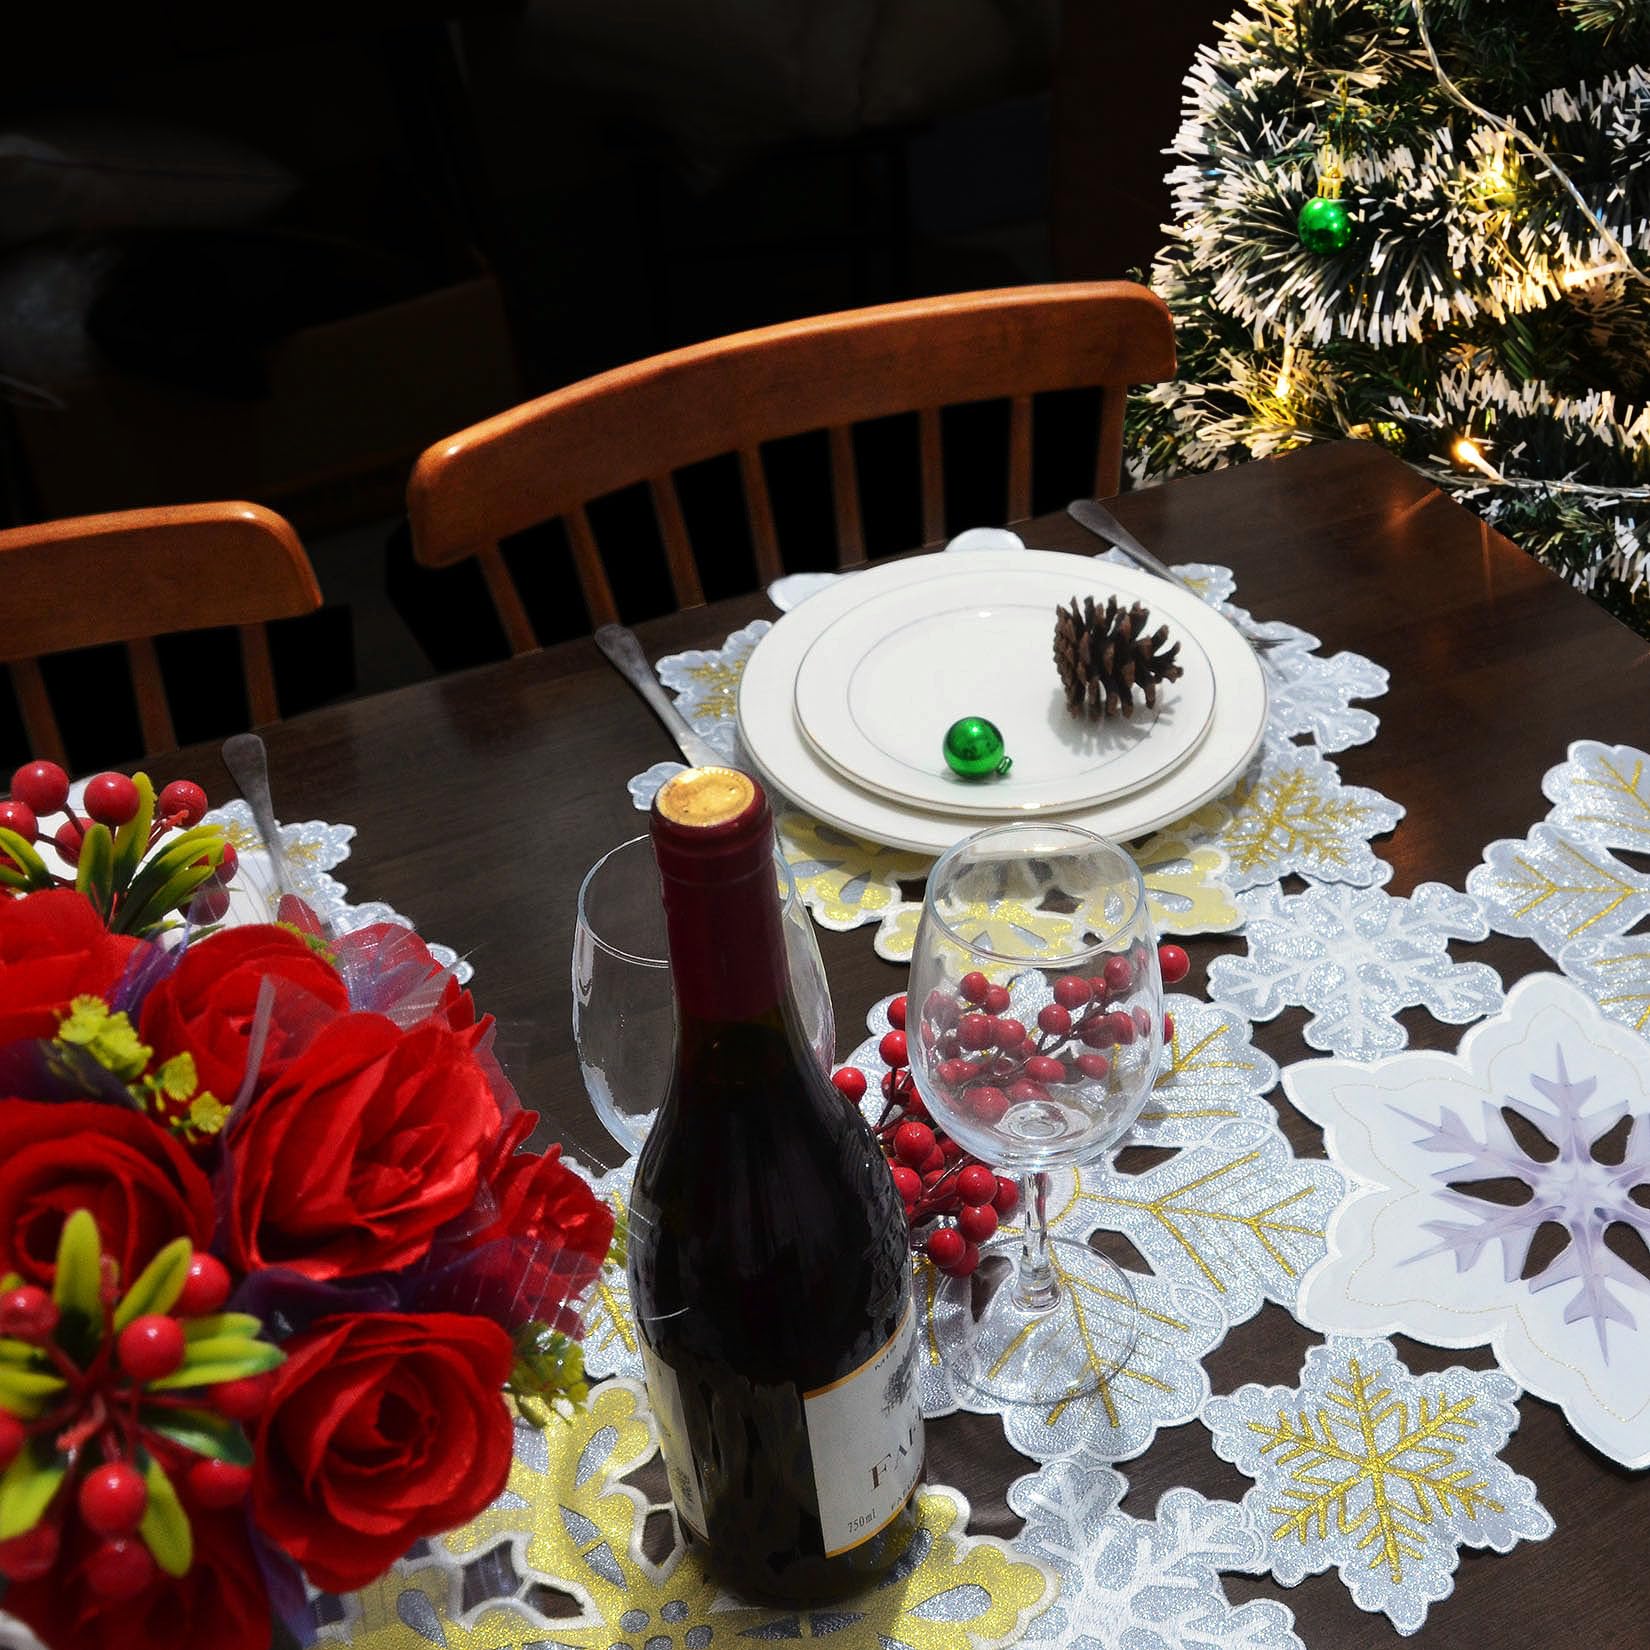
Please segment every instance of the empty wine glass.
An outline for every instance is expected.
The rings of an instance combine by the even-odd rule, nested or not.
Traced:
[[[1049,1236],[1050,1170],[1095,1161],[1128,1131],[1152,1090],[1162,1046],[1162,988],[1156,943],[1139,868],[1122,848],[1080,827],[1050,821],[1009,823],[975,835],[949,849],[930,873],[911,964],[909,1068],[927,1109],[968,1152],[1021,1178],[1024,1235],[1003,1234],[981,1247],[981,1259],[1012,1261],[977,1274],[989,1292],[976,1310],[974,1279],[952,1277],[945,1283],[971,1335],[956,1377],[999,1402],[1062,1402],[1097,1388],[1126,1363],[1134,1345],[1138,1317],[1126,1275],[1086,1244]],[[1048,1325],[1062,1311],[1072,1322],[1063,1347]]]
[[[598,1117],[628,1155],[639,1151],[670,1080],[674,1043],[674,1005],[668,961],[665,918],[650,837],[644,834],[615,847],[592,865],[580,885],[571,969],[574,1035],[584,1081]],[[834,1014],[809,912],[797,895],[789,865],[775,849],[775,898],[783,903],[785,941],[793,990],[809,1046],[828,1074],[834,1055]],[[728,944],[739,944],[739,936],[729,933]]]

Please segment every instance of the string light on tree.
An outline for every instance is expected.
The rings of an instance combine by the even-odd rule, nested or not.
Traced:
[[[1173,172],[1174,227],[1151,278],[1175,317],[1180,372],[1130,405],[1130,471],[1148,480],[1347,436],[1381,441],[1650,635],[1650,54],[1650,4],[1612,0],[1551,6],[1497,0],[1342,0],[1333,6],[1246,0],[1192,66]]]

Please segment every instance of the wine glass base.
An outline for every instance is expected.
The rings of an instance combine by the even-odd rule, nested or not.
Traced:
[[[981,1265],[973,1278],[945,1278],[935,1304],[960,1328],[960,1345],[947,1349],[954,1388],[998,1405],[1019,1404],[1053,1407],[1100,1393],[1128,1364],[1136,1344],[1140,1316],[1126,1272],[1085,1243],[1051,1237],[1048,1241],[1053,1297],[1025,1298],[1019,1283],[1022,1238],[1006,1234],[981,1247]]]

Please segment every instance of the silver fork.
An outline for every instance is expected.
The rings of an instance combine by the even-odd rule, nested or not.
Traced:
[[[1067,505],[1067,514],[1082,527],[1118,550],[1145,570],[1202,599],[1196,588],[1153,555],[1102,505],[1092,500],[1078,499]],[[1283,645],[1285,639],[1260,635],[1234,621],[1234,627],[1259,654]]]

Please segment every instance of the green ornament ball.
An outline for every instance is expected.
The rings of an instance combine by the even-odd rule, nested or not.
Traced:
[[[1006,755],[1003,737],[999,729],[987,719],[979,716],[965,716],[952,724],[945,734],[943,745],[945,761],[952,772],[965,779],[979,779],[1009,772],[1013,760]]]
[[[1313,253],[1324,254],[1342,251],[1348,245],[1351,235],[1351,224],[1344,204],[1340,199],[1315,196],[1304,203],[1298,217],[1298,235],[1302,246]]]

